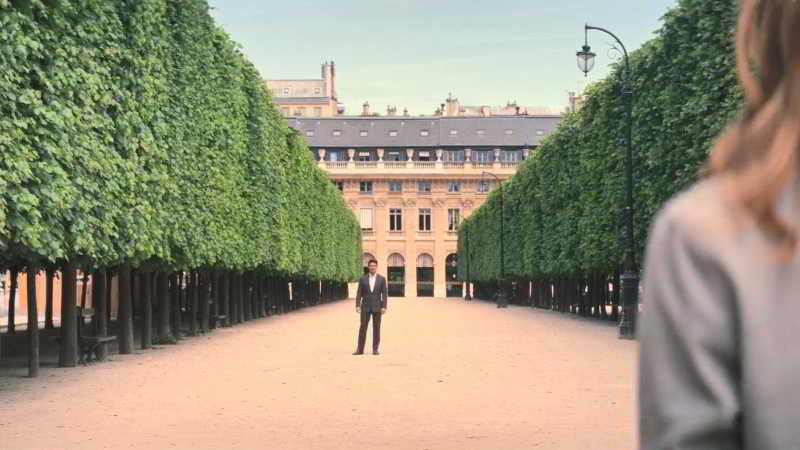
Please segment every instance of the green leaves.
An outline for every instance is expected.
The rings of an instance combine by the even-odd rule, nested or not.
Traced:
[[[0,0],[0,207],[0,265],[63,260],[94,268],[126,264],[168,269],[196,268],[281,271],[290,275],[344,281],[355,277],[360,269],[360,231],[353,216],[300,139],[293,136],[265,90],[261,76],[210,17],[206,0],[157,0],[127,1],[79,0],[46,5],[38,1],[11,3]]]
[[[509,276],[527,278],[598,272],[610,273],[621,263],[623,255],[625,134],[626,121],[619,66],[609,77],[587,88],[584,107],[576,113],[567,115],[556,132],[547,138],[505,187],[505,265]],[[631,54],[634,92],[633,127],[635,223],[637,250],[640,261],[652,218],[666,200],[695,181],[715,138],[738,111],[742,98],[736,79],[733,35],[736,22],[738,2],[734,0],[684,0],[664,17],[664,22],[656,37]],[[496,189],[484,205],[467,220],[459,232],[459,261],[466,261],[466,241],[470,250],[470,280],[489,281],[499,278],[499,197]],[[467,268],[460,264],[460,276],[465,280]]]

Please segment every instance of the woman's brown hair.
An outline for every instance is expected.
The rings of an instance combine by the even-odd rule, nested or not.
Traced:
[[[781,220],[776,210],[777,199],[797,172],[800,147],[800,0],[742,0],[736,39],[737,73],[745,95],[744,112],[721,136],[712,151],[710,161],[711,174],[730,175],[733,198],[780,247],[786,255],[792,255],[797,244],[797,231]]]

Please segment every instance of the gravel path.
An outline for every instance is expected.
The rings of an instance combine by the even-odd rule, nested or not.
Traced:
[[[637,343],[618,340],[613,325],[556,313],[512,306],[504,310],[485,302],[466,302],[455,299],[392,299],[383,322],[381,355],[353,356],[358,320],[351,301],[328,304],[216,331],[208,336],[186,339],[179,345],[112,357],[110,362],[71,369],[43,368],[41,378],[0,377],[0,449],[243,449],[400,449],[404,450],[475,449],[632,449],[636,446],[635,370]],[[366,348],[371,349],[371,327]]]

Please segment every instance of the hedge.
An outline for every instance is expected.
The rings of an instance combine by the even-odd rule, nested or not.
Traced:
[[[559,309],[605,315],[604,301],[617,302],[607,288],[609,282],[615,283],[624,255],[624,199],[625,113],[622,92],[623,67],[616,65],[608,77],[590,86],[585,93],[585,104],[576,112],[567,114],[560,126],[521,167],[511,180],[504,183],[506,232],[505,255],[506,278],[526,287],[532,280],[534,287],[519,293],[520,301]],[[681,0],[676,8],[667,13],[655,37],[630,55],[634,90],[633,132],[637,258],[641,259],[651,220],[665,201],[697,179],[714,139],[739,110],[742,98],[735,74],[734,33],[738,7],[737,0]],[[459,261],[470,261],[470,280],[488,285],[499,281],[499,189],[493,190],[485,204],[463,223],[459,235]],[[459,264],[460,278],[466,279],[466,264]],[[466,254],[465,239],[469,240],[470,255]],[[556,296],[552,289],[568,289]]]

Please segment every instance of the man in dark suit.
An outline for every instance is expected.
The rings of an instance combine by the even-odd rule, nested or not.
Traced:
[[[356,299],[356,310],[360,315],[360,327],[358,337],[357,350],[352,354],[357,355],[363,354],[365,344],[367,328],[371,316],[373,320],[373,355],[379,355],[378,351],[380,340],[380,331],[381,317],[387,311],[388,297],[388,292],[386,280],[383,276],[377,274],[377,261],[373,259],[368,262],[368,274],[364,275],[359,281]]]

